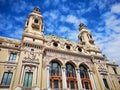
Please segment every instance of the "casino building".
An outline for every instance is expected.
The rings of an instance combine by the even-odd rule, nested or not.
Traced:
[[[79,32],[78,34],[79,42],[74,42],[67,39],[63,38],[53,35],[49,35],[45,36],[44,33],[44,29],[43,18],[39,9],[39,8],[35,7],[33,11],[29,15],[27,19],[24,27],[24,31],[22,35],[22,40],[17,40],[9,38],[4,37],[0,37],[0,90],[120,90],[120,70],[118,66],[115,62],[109,63],[109,60],[103,55],[102,54],[100,50],[94,43],[95,42],[91,33],[83,23],[82,22],[79,26]]]

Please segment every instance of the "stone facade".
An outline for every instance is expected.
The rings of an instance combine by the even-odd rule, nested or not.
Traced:
[[[117,64],[113,61],[113,63],[108,63],[109,60],[104,56],[102,54],[99,48],[94,44],[94,40],[91,33],[86,27],[85,25],[81,23],[79,27],[80,27],[79,30],[78,37],[80,40],[80,42],[74,42],[67,39],[58,37],[54,35],[50,35],[44,36],[44,31],[43,18],[40,12],[39,8],[35,7],[33,11],[28,17],[25,24],[24,30],[21,41],[3,37],[0,37],[0,86],[0,90],[53,90],[51,89],[58,90],[74,90],[72,89],[79,90],[120,90],[120,69],[119,69]]]

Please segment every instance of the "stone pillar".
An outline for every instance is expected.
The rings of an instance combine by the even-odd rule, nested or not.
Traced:
[[[82,84],[81,80],[80,73],[79,69],[76,69],[77,80],[78,84],[78,89],[82,90],[83,88],[82,89]]]
[[[95,82],[93,76],[93,72],[88,72],[90,79],[91,84],[92,86],[92,90],[96,90],[96,87]]]
[[[50,88],[50,84],[49,75],[50,77],[49,72],[49,65],[47,65],[46,72],[47,70],[46,81],[47,79],[46,86],[47,90],[51,89]]]
[[[33,78],[33,85],[36,85],[36,81],[37,73],[37,67],[34,67]]]
[[[63,88],[66,89],[67,89],[67,85],[66,76],[66,71],[65,67],[62,67],[62,78]]]
[[[109,73],[108,74],[108,78],[109,82],[108,80],[109,88],[112,90],[116,89],[113,84],[112,81],[112,80]],[[107,70],[109,72],[110,72],[107,67],[105,64],[106,71]]]
[[[24,66],[23,64],[22,68],[20,80],[20,84],[22,84],[24,75]]]
[[[98,67],[96,63],[94,63],[94,65],[97,76],[100,86],[101,90],[104,90],[105,88],[102,78],[102,75],[101,77],[99,70],[98,72]]]

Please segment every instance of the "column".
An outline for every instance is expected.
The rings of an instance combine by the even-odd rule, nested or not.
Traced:
[[[90,79],[92,87],[93,90],[96,90],[96,87],[95,82],[93,76],[93,72],[88,72]]]
[[[62,67],[62,84],[64,89],[67,89],[67,85],[66,78],[66,71],[65,67]]]
[[[34,67],[33,79],[33,83],[35,86],[36,82],[37,72],[37,67],[38,66]]]
[[[112,78],[111,78],[109,73],[108,73],[108,77],[107,77],[109,81],[108,82],[110,90],[111,89],[116,89],[113,84],[112,82]],[[105,64],[106,71],[107,70],[109,72],[109,70]]]
[[[100,86],[101,90],[104,90],[105,89],[104,84],[102,79],[102,75],[101,77],[99,70],[98,72],[98,65],[97,67],[96,63],[94,63],[94,66],[97,76]]]
[[[47,88],[46,86],[47,90],[51,89],[50,88],[50,84],[49,75],[50,77],[49,72],[49,65],[47,65],[46,72],[47,70],[46,80],[47,78],[46,84]]]
[[[21,75],[20,80],[20,84],[22,84],[22,82],[24,75],[23,76],[24,72],[24,66],[22,66]]]
[[[80,73],[79,69],[76,69],[76,72],[78,84],[78,89],[82,90],[83,88],[82,89],[82,84],[81,80]]]

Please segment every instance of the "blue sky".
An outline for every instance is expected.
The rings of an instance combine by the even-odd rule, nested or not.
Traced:
[[[120,0],[0,0],[0,36],[2,36],[17,39],[21,39],[25,22],[26,19],[31,12],[35,6],[38,6],[44,19],[44,31],[45,35],[49,34],[53,34],[70,39],[71,40],[78,41],[78,32],[79,24],[80,22],[84,23],[87,27],[92,33],[95,40],[96,45],[99,46],[103,53],[107,56],[110,61],[115,60],[120,66],[120,46],[119,48],[120,42]]]

